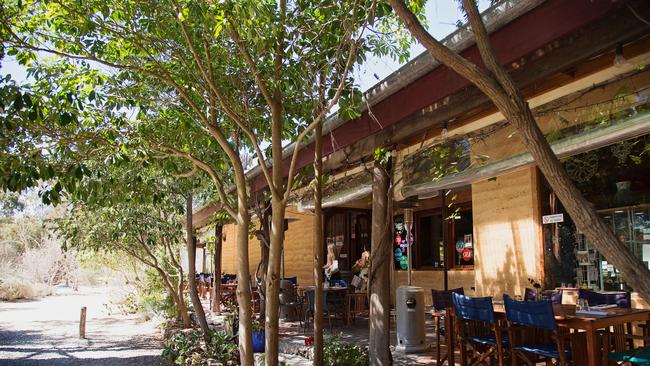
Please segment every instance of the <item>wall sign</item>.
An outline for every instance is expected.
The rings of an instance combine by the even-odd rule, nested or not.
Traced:
[[[564,216],[561,212],[560,214],[546,215],[542,215],[542,220],[543,224],[547,224],[558,223],[564,222]]]
[[[473,253],[472,254],[472,249],[468,248],[464,248],[462,252],[462,259],[466,262],[467,262],[471,261]]]

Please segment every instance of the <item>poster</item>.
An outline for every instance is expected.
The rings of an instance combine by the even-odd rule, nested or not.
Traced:
[[[408,247],[406,231],[403,215],[399,215],[394,217],[393,236],[393,250],[394,266],[396,270],[406,270],[408,267]],[[411,238],[413,241],[413,235],[411,232]],[[415,244],[411,240],[411,245]]]

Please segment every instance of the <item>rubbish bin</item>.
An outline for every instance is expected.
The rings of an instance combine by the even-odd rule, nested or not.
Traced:
[[[396,350],[407,353],[420,352],[425,350],[429,347],[425,342],[425,319],[424,296],[424,288],[413,286],[401,286],[396,291],[396,313],[397,343]]]

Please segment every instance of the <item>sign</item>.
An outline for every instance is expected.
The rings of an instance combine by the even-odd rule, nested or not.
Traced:
[[[400,260],[402,256],[402,250],[400,248],[396,248],[394,252],[395,258],[396,260]]]
[[[455,246],[456,251],[459,253],[463,252],[463,251],[465,248],[465,242],[462,240],[460,239],[456,241]]]
[[[562,213],[561,214],[545,215],[542,216],[542,220],[543,224],[547,224],[558,223],[564,222],[564,217]]]
[[[473,254],[471,249],[469,248],[464,248],[462,252],[462,257],[465,262],[467,262],[471,261],[472,257]]]

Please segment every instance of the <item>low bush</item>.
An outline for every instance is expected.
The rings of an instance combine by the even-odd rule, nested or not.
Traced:
[[[50,287],[41,283],[35,283],[23,277],[13,276],[0,278],[0,300],[5,301],[13,301],[23,299],[33,299],[45,296],[50,295],[52,291]]]
[[[348,344],[344,342],[337,336],[332,336],[325,339],[324,346],[324,364],[327,366],[336,366],[340,365],[355,366],[365,366],[369,365],[369,356],[367,348],[362,346]]]
[[[234,365],[238,364],[238,351],[237,346],[232,338],[221,332],[211,330],[210,342],[207,344],[203,341],[201,329],[188,329],[177,332],[165,341],[165,345],[162,356],[172,361],[177,365],[187,366],[202,365],[205,359],[212,359],[225,365]]]

